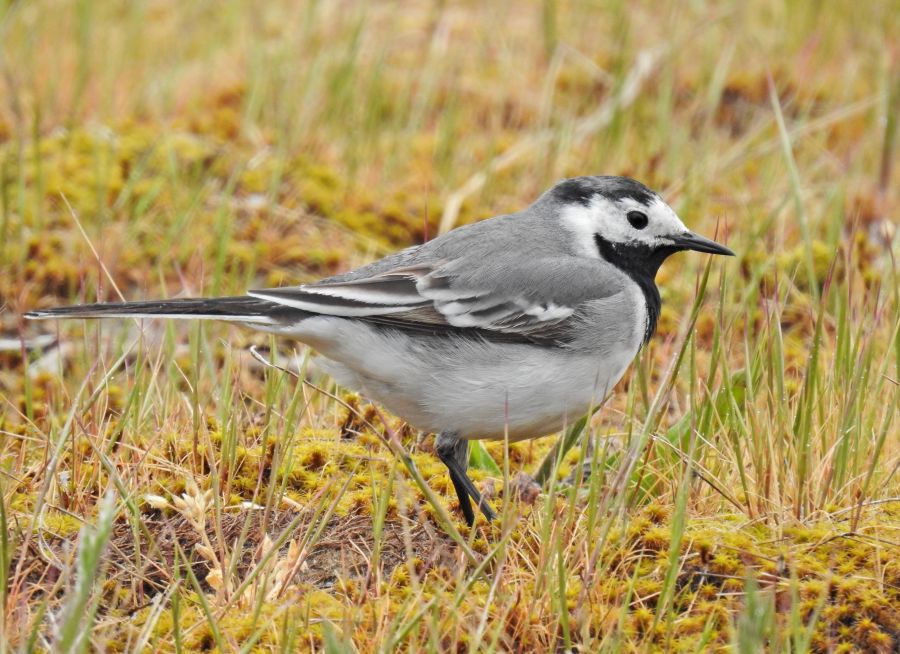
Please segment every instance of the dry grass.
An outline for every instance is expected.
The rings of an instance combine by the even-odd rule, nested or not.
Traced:
[[[897,222],[898,17],[888,3],[624,3],[445,4],[85,2],[0,3],[0,604],[0,652],[44,650],[259,651],[561,651],[898,651],[900,643],[900,312]],[[241,292],[247,287],[298,282],[342,270],[457,224],[520,208],[560,176],[629,174],[661,190],[692,229],[726,240],[739,256],[726,262],[682,255],[659,272],[664,306],[659,332],[587,432],[596,449],[589,480],[578,475],[587,450],[578,446],[564,458],[549,489],[532,504],[514,498],[504,479],[536,469],[554,440],[487,447],[501,471],[472,471],[502,514],[499,524],[460,528],[449,480],[430,452],[431,441],[315,374],[300,346],[216,325],[24,324],[21,311],[70,301]],[[284,370],[260,364],[248,346],[263,347]],[[422,479],[442,500],[423,495]]]

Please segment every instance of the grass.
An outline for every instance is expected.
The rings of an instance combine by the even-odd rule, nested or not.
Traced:
[[[887,3],[584,3],[371,5],[352,3],[99,3],[67,1],[0,4],[0,650],[223,651],[626,651],[895,651],[900,644],[900,297],[897,256],[897,20]],[[739,256],[724,262],[680,254],[659,271],[664,306],[657,335],[566,455],[549,454],[555,438],[524,444],[488,443],[473,474],[502,516],[494,525],[461,526],[448,476],[432,454],[430,439],[316,373],[303,346],[219,325],[124,323],[25,324],[21,312],[64,302],[244,292],[245,288],[301,282],[343,270],[465,222],[523,207],[560,176],[603,173],[633,175],[662,192],[692,229],[727,242]],[[512,478],[541,468],[549,486],[532,504],[514,496]]]

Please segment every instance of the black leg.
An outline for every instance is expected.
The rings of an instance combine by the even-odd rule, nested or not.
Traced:
[[[487,503],[466,473],[468,462],[468,442],[452,433],[443,432],[437,436],[435,444],[435,452],[441,460],[447,467],[459,500],[461,509],[467,522],[470,526],[474,523],[474,513],[472,509],[470,498],[474,501],[486,519],[490,521],[496,518],[496,514]]]
[[[465,487],[453,470],[448,467],[450,477],[457,494],[460,506],[466,522],[471,527],[474,523],[474,514],[469,495]]]

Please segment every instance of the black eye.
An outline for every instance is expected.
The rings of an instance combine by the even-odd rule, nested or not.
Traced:
[[[644,229],[648,224],[648,218],[646,214],[640,211],[629,211],[627,214],[627,218],[632,227],[636,229]]]

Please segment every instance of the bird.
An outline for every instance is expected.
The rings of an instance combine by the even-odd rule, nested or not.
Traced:
[[[474,525],[473,503],[489,522],[497,515],[467,474],[470,439],[531,439],[555,433],[603,401],[656,330],[662,300],[654,277],[667,257],[686,250],[734,257],[729,247],[690,231],[660,195],[636,180],[620,176],[582,176],[560,180],[525,209],[459,227],[358,268],[308,284],[248,291],[245,296],[173,299],[64,306],[27,312],[28,319],[97,318],[181,318],[226,321],[301,341],[318,352],[318,365],[338,383],[375,401],[423,432],[435,434],[434,452],[447,469],[466,523]]]

